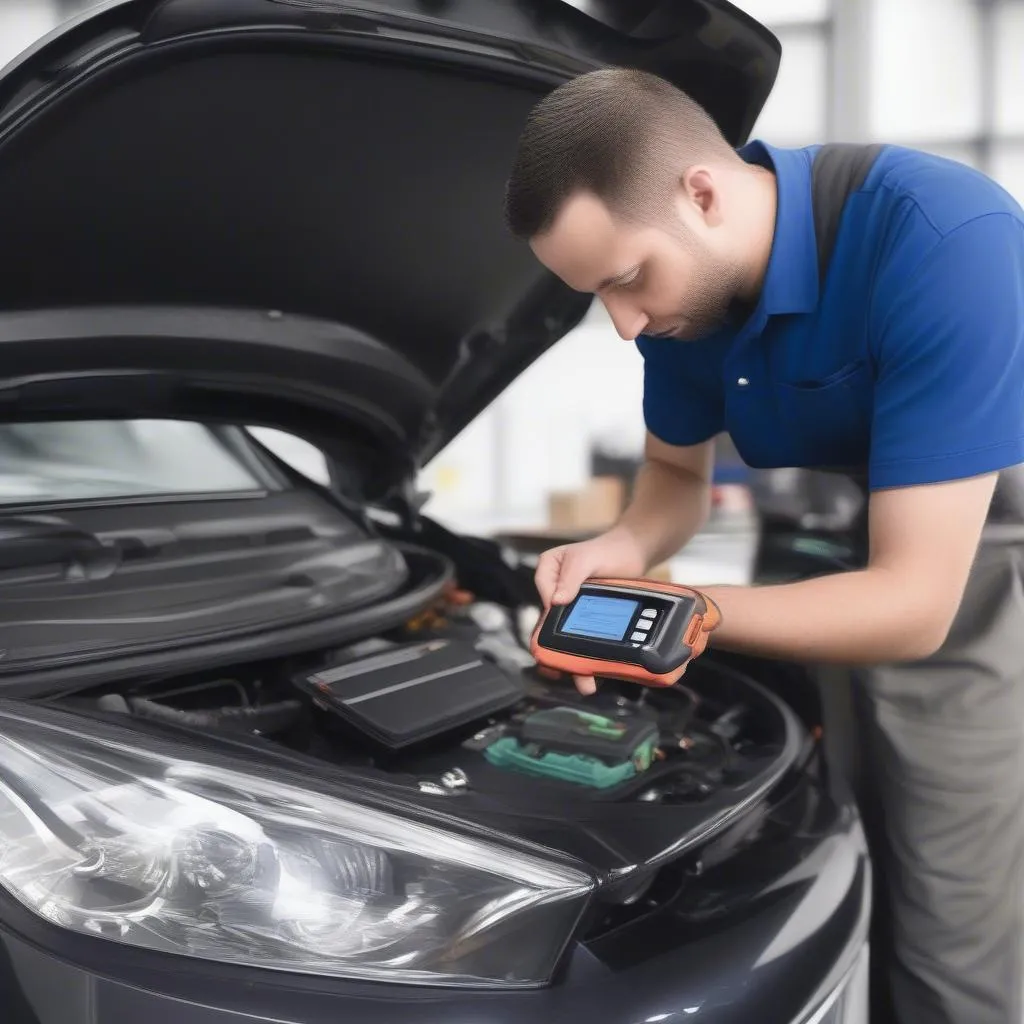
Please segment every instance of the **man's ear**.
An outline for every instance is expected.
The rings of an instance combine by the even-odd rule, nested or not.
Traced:
[[[711,169],[703,165],[695,165],[687,170],[680,178],[679,199],[684,206],[688,207],[691,217],[695,214],[703,219],[709,228],[718,226],[722,218],[722,209],[719,185]]]

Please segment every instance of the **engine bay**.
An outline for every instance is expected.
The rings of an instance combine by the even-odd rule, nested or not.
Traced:
[[[440,599],[400,627],[342,647],[185,677],[138,680],[75,698],[75,704],[200,730],[257,734],[298,753],[355,771],[373,774],[423,794],[441,796],[470,792],[500,801],[502,807],[555,810],[595,804],[696,805],[753,782],[792,745],[792,727],[778,701],[742,672],[709,656],[693,664],[681,682],[662,691],[604,680],[595,696],[581,697],[569,678],[550,675],[534,663],[527,646],[536,613],[484,602],[450,585]]]

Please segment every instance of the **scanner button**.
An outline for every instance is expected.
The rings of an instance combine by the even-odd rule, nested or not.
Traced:
[[[655,618],[657,613],[656,609],[650,608],[646,608],[641,613],[640,618],[651,619]]]
[[[638,631],[632,634],[631,640],[636,641],[645,641],[647,638],[647,633]]]

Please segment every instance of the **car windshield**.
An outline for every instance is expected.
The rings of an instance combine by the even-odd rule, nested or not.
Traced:
[[[0,424],[0,505],[38,502],[115,499],[132,497],[210,493],[235,493],[261,490],[265,486],[216,433],[200,423],[149,420],[116,422]]]

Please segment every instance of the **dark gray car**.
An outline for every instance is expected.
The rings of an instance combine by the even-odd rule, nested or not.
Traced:
[[[607,685],[590,701],[532,665],[523,639],[538,599],[527,567],[490,542],[453,535],[420,513],[416,471],[538,356],[580,322],[589,302],[545,273],[501,225],[502,187],[521,123],[534,100],[569,75],[607,63],[645,67],[672,79],[705,104],[734,144],[745,140],[772,86],[780,57],[775,37],[723,0],[129,0],[104,6],[37,45],[0,78],[0,480],[0,882],[0,996],[5,1024],[216,1024],[347,1021],[380,1024],[676,1024],[864,1024],[870,867],[855,804],[823,755],[818,691],[804,667],[710,654],[665,693]],[[280,459],[241,424],[275,427],[314,443],[330,473],[318,483]]]

